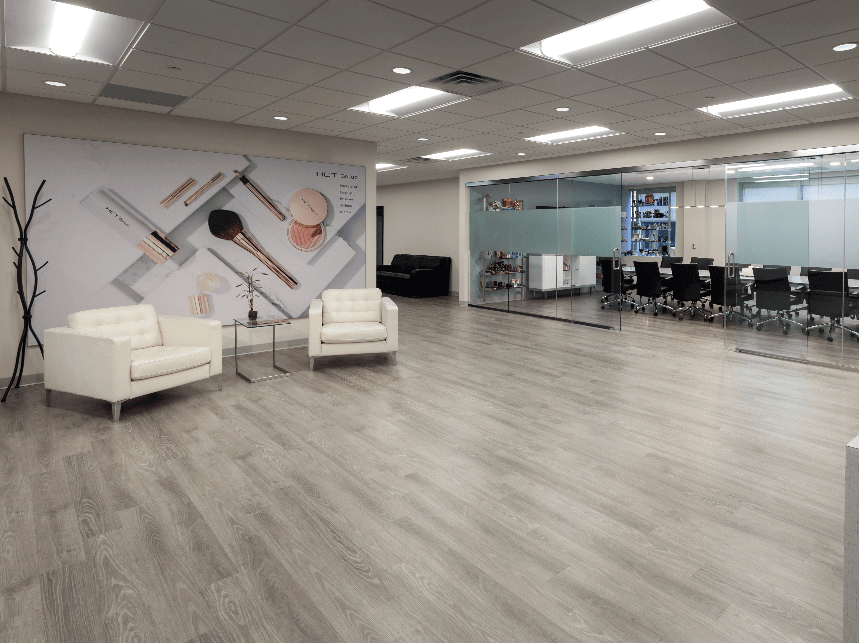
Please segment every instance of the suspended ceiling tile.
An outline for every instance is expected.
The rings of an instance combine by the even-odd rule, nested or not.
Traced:
[[[590,0],[541,0],[542,3],[583,22],[591,22],[642,4],[642,0],[604,0],[597,2]]]
[[[630,87],[622,86],[618,86],[576,96],[576,100],[600,107],[611,107],[652,100],[655,96]]]
[[[697,67],[770,49],[771,45],[759,37],[751,33],[738,24],[653,48],[655,52],[689,67]]]
[[[327,34],[297,26],[293,26],[264,47],[264,50],[298,59],[310,61],[342,69],[349,68],[380,53],[379,49]]]
[[[782,46],[852,30],[859,29],[859,11],[856,0],[814,0],[814,1],[748,20],[742,24],[777,46]]]
[[[630,84],[631,87],[659,96],[666,97],[721,85],[719,81],[693,70],[687,69],[685,70]]]
[[[564,68],[557,64],[515,51],[509,52],[466,68],[466,71],[501,80],[514,83],[523,83],[547,76],[556,74]]]
[[[260,125],[280,129],[289,129],[295,126],[316,120],[317,116],[310,116],[274,109],[266,108],[252,113],[236,121],[242,123]],[[287,116],[289,120],[283,121],[274,119],[275,116]]]
[[[318,6],[323,0],[291,0],[287,2],[283,0],[218,0],[223,4],[229,5],[237,8],[266,16],[289,23],[294,22],[302,18]]]
[[[517,108],[522,108],[549,102],[555,101],[557,96],[529,88],[517,85],[513,85],[480,96],[480,100],[492,103],[506,106],[510,109]]]
[[[122,69],[141,72],[183,80],[204,83],[209,83],[217,77],[225,72],[224,68],[187,60],[136,50],[132,50],[122,65]]]
[[[131,101],[108,98],[98,97],[94,103],[105,106],[114,107],[159,113],[168,113],[172,108],[168,106],[155,105]]]
[[[508,48],[443,27],[436,28],[413,39],[393,49],[393,52],[457,69],[461,69],[506,52]]]
[[[800,4],[809,0],[708,0],[709,5],[736,20],[745,20],[784,9],[791,6]]]
[[[475,34],[479,33],[481,37],[506,47],[518,48],[579,26],[581,22],[531,0],[490,0],[490,1],[446,23],[446,26],[466,33]]]
[[[6,57],[6,66],[10,68],[39,73],[55,74],[61,77],[104,82],[109,78],[114,69],[114,66],[76,60],[63,57],[11,48],[5,49]]]
[[[47,93],[43,95],[48,95],[64,93],[93,96],[98,95],[104,83],[95,81],[59,77],[55,74],[50,74],[12,69],[6,69],[7,90],[15,92],[13,87],[18,88],[31,87]],[[67,83],[65,87],[55,87],[44,84],[47,81],[55,81]]]
[[[410,117],[410,120],[425,123],[427,127],[434,126],[438,127],[452,125],[475,120],[471,117],[458,114],[441,109],[426,112]]]
[[[509,106],[477,99],[472,99],[451,105],[442,109],[453,113],[476,118],[484,117],[512,110]]]
[[[807,124],[809,122],[802,120],[793,120],[760,124],[753,127],[751,129],[758,131],[774,129],[779,129],[787,127],[793,127],[797,125]]]
[[[627,84],[662,75],[684,70],[684,66],[648,50],[645,50],[585,67],[584,70],[591,74],[622,84]]]
[[[832,121],[836,120],[855,119],[859,122],[859,111],[840,114],[835,114],[817,117],[809,118],[810,122],[818,123]]]
[[[298,23],[305,27],[381,49],[386,49],[410,39],[431,28],[434,24],[389,8],[363,0],[330,0]]]
[[[245,91],[279,97],[285,97],[303,88],[307,84],[283,80],[235,70],[231,70],[213,81],[213,85],[222,86],[241,91]]]
[[[254,48],[260,47],[284,30],[288,25],[284,22],[206,0],[165,0],[152,21],[155,24],[180,30],[236,44]]]
[[[326,136],[337,136],[338,132],[333,131],[321,128],[314,127],[315,121],[306,125],[297,126],[292,128],[291,131],[312,134]]]
[[[632,116],[643,118],[648,118],[659,115],[668,114],[685,111],[689,108],[664,99],[653,99],[655,100],[645,101],[629,105],[614,107],[615,111]]]
[[[248,115],[256,110],[256,108],[248,106],[229,104],[200,99],[195,97],[185,101],[174,110],[174,113],[179,110],[186,112],[190,111],[208,114],[213,114],[228,120],[234,120]]]
[[[859,58],[854,58],[816,66],[815,69],[830,81],[836,83],[841,83],[855,80],[859,80]]]
[[[77,5],[105,13],[130,18],[135,20],[144,21],[148,20],[160,3],[159,0],[67,0],[67,4]]]
[[[425,124],[406,118],[394,118],[379,124],[377,127],[384,128],[387,130],[403,133],[397,136],[407,133],[421,133],[434,128],[429,127]]]
[[[312,121],[311,126],[329,131],[333,133],[341,134],[361,128],[363,126],[353,123],[349,123],[335,120],[331,118],[325,118]]]
[[[565,97],[574,96],[615,86],[614,82],[577,70],[569,70],[560,73],[524,83],[524,86]]]
[[[721,85],[719,86],[682,94],[671,97],[671,101],[693,108],[700,108],[750,98],[750,94],[729,85]]]
[[[254,51],[253,49],[153,24],[149,26],[141,40],[135,45],[135,49],[157,54],[229,68],[236,64]]]
[[[405,88],[410,85],[390,80],[369,76],[351,71],[343,71],[318,83],[319,87],[350,93],[364,98],[377,98]],[[349,107],[365,101],[356,100]]]
[[[320,65],[315,63],[282,56],[263,51],[258,51],[236,67],[237,70],[299,83],[313,84],[338,72],[336,68]]]
[[[532,111],[520,110],[512,111],[488,117],[485,121],[495,123],[499,126],[533,125],[537,123],[543,123],[554,119],[554,115],[546,113],[537,113]],[[591,105],[586,107],[593,109]],[[561,115],[556,112],[555,114]]]
[[[815,39],[783,47],[784,51],[807,65],[819,65],[859,57],[859,48],[844,52],[837,52],[833,50],[836,45],[847,43],[859,43],[859,29]]]
[[[778,49],[772,49],[765,51],[699,67],[697,71],[717,79],[723,83],[730,84],[770,75],[803,69],[803,65]]]
[[[757,128],[763,125],[769,125],[775,123],[784,123],[803,124],[805,120],[785,110],[728,119],[725,119],[736,125],[752,128]]]
[[[413,85],[422,83],[453,71],[453,68],[438,65],[391,52],[385,52],[377,56],[355,66],[350,71],[396,82]],[[410,69],[411,73],[405,75],[396,73],[391,70],[396,67],[404,67]]]
[[[22,94],[77,102],[90,103],[93,99],[93,95],[85,94],[79,94],[71,92],[53,91],[40,88],[42,87],[25,82],[19,82],[16,80],[11,80],[7,78],[6,91],[10,93]]]
[[[430,2],[423,0],[377,0],[378,4],[390,7],[435,23],[441,23],[463,13],[486,0],[434,0]]]
[[[275,102],[277,98],[272,96],[213,85],[210,85],[195,94],[195,98],[199,98],[213,101],[260,108]]]
[[[615,129],[612,124],[634,120],[629,115],[612,110],[606,109],[600,109],[595,111],[583,114],[572,116],[570,120],[579,122],[588,126],[594,125],[607,126],[612,125],[611,129]]]
[[[570,99],[559,99],[554,101],[528,107],[526,111],[549,116],[556,118],[562,118],[575,117],[575,115],[598,111],[599,107],[589,104],[583,103]],[[558,107],[568,109],[564,112],[557,112]]]
[[[317,118],[328,116],[339,111],[339,108],[299,101],[289,98],[285,98],[273,103],[266,108],[266,111],[273,111],[272,116],[281,115],[291,116],[292,115],[302,115]]]
[[[116,71],[111,79],[111,83],[123,86],[178,95],[189,96],[203,89],[206,85],[202,83],[134,71],[124,68]]]
[[[348,93],[329,89],[317,86],[313,86],[302,89],[289,97],[293,99],[297,100],[340,108],[340,109],[352,107],[364,101],[363,97]]]
[[[859,100],[854,99],[850,100],[811,106],[789,110],[790,113],[807,120],[812,120],[826,118],[833,116],[847,114],[855,114],[859,113]]]
[[[763,96],[820,86],[829,84],[829,81],[810,69],[803,69],[759,78],[752,80],[733,83],[734,87],[754,96]]]
[[[685,124],[702,123],[710,124],[715,123],[725,123],[724,119],[719,119],[703,112],[696,110],[686,110],[684,111],[661,115],[648,116],[648,120],[667,126],[676,126],[686,130]]]

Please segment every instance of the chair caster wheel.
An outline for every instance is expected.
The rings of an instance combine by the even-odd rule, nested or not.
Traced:
[[[806,336],[809,336],[810,334],[810,330],[806,330],[805,333]]]
[[[819,328],[818,330],[819,334],[823,334],[824,333],[824,329],[823,328]]]
[[[827,339],[829,342],[833,342],[834,340],[834,338],[832,337],[827,337]]]
[[[601,309],[605,309],[605,305],[603,305],[602,304]]]
[[[656,317],[658,316],[658,312],[654,311],[653,316]],[[859,341],[859,338],[857,338],[857,341]]]
[[[789,333],[789,329],[784,329],[783,332],[784,335],[787,335]]]
[[[676,313],[672,312],[672,316],[675,317],[676,317]]]
[[[749,321],[748,323],[748,327],[750,327],[750,328],[754,325],[753,322]]]
[[[715,317],[713,316],[712,316],[707,320],[709,323],[713,323]]]
[[[756,331],[760,331],[762,330],[762,326],[760,324],[756,325]]]

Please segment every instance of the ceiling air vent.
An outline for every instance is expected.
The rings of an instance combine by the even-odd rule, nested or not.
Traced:
[[[487,93],[511,85],[511,83],[460,70],[458,70],[420,84],[423,86],[443,91],[471,97]]]
[[[157,105],[167,107],[174,107],[186,99],[188,97],[179,95],[112,84],[107,84],[102,91],[100,95],[105,98],[116,99],[153,105]]]

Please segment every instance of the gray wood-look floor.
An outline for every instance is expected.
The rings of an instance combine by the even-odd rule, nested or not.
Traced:
[[[379,356],[320,359],[311,373],[304,349],[280,352],[294,376],[253,386],[232,375],[233,362],[226,359],[223,393],[211,380],[126,402],[121,423],[111,424],[107,403],[56,393],[53,408],[45,409],[41,385],[18,390],[0,410],[0,641],[28,643],[177,642],[224,643],[327,642],[634,642],[841,641],[844,446],[856,433],[856,374],[726,352],[711,325],[641,318],[634,332],[619,333],[459,306],[453,300],[400,300],[400,350],[396,367]],[[268,367],[266,356],[253,356],[260,371]]]

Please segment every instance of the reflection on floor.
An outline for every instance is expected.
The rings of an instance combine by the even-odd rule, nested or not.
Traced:
[[[680,341],[690,340],[724,345],[729,349],[737,348],[776,355],[780,357],[813,361],[859,368],[859,344],[851,334],[840,330],[833,332],[833,342],[828,341],[828,332],[811,331],[810,337],[805,335],[802,328],[823,322],[816,319],[811,325],[804,310],[792,316],[802,327],[792,325],[786,336],[776,322],[764,324],[760,331],[743,320],[733,320],[725,324],[720,316],[708,323],[700,314],[690,318],[688,312],[681,320],[666,312],[654,317],[652,305],[635,315],[628,305],[620,312],[615,308],[602,308],[602,292],[568,297],[529,299],[485,305],[489,308],[607,326],[625,332],[666,333]],[[844,325],[859,332],[859,321],[846,319]],[[676,302],[668,303],[676,308]]]

